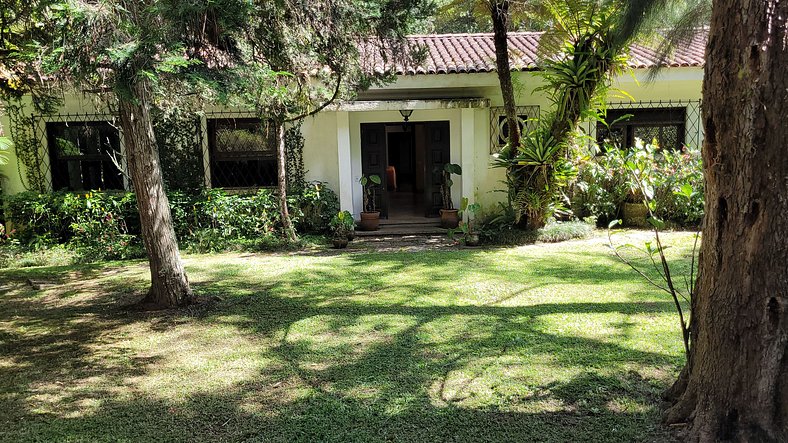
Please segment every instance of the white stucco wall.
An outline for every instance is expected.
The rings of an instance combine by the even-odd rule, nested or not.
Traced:
[[[339,193],[339,170],[337,140],[337,121],[335,112],[323,112],[304,120],[301,129],[305,142],[303,154],[305,166],[307,170],[306,177],[308,181],[319,181],[326,182],[331,189]]]

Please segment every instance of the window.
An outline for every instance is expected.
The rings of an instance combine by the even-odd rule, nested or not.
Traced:
[[[236,119],[209,119],[208,126],[210,157],[211,183],[213,187],[239,188],[276,186],[278,182],[275,143],[275,134],[263,126],[258,119],[244,118]]]
[[[79,122],[47,123],[46,127],[49,150],[53,190],[64,190],[123,189],[122,175],[115,162],[120,162],[120,141],[117,129],[104,120],[93,122]]]
[[[597,123],[597,141],[601,143],[606,140],[623,148],[633,147],[638,138],[649,144],[655,139],[661,148],[680,150],[685,144],[685,134],[686,108],[680,108],[615,109],[607,111],[606,121],[610,126],[609,130],[603,123]]]
[[[491,108],[491,154],[498,153],[508,141],[508,126],[504,108]],[[540,115],[540,106],[521,106],[516,108],[521,134],[525,135],[536,129]]]

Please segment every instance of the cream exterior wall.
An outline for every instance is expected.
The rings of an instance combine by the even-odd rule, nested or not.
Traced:
[[[504,170],[490,167],[493,158],[490,154],[490,107],[464,104],[457,107],[445,104],[453,100],[476,98],[486,99],[491,107],[503,106],[496,73],[477,74],[456,74],[401,76],[394,83],[362,93],[357,103],[370,102],[371,106],[338,106],[303,121],[302,132],[305,139],[304,160],[308,180],[324,181],[339,195],[342,207],[357,215],[361,207],[361,188],[357,181],[361,175],[361,142],[360,129],[362,123],[394,123],[403,121],[401,115],[395,110],[379,104],[392,100],[410,100],[418,104],[410,118],[411,122],[450,121],[450,162],[462,164],[465,173],[453,185],[452,194],[457,206],[463,196],[480,202],[485,209],[492,209],[496,202],[505,200],[505,193],[495,191],[503,188]],[[663,70],[654,81],[648,83],[646,70],[638,70],[632,75],[624,75],[616,80],[608,98],[610,102],[631,100],[616,89],[623,90],[636,101],[697,100],[701,98],[703,73],[701,68],[671,68]],[[542,115],[549,111],[550,103],[545,93],[533,91],[541,84],[539,77],[531,72],[522,72],[514,74],[516,99],[519,106],[540,105]],[[24,190],[13,152],[8,152],[9,164],[0,167],[0,172],[4,177],[3,188],[5,193],[16,193]],[[95,102],[88,97],[74,94],[66,98],[62,113],[95,113]],[[0,122],[7,133],[8,125],[7,116],[0,116]],[[48,153],[45,139],[42,144],[43,151]]]
[[[4,194],[12,194],[27,191],[27,179],[22,177],[24,170],[20,166],[13,148],[4,153],[9,159],[8,164],[0,166],[0,180],[2,180],[2,189]],[[62,114],[99,114],[107,112],[92,96],[80,94],[67,94],[62,97],[62,105],[55,113]],[[40,140],[39,147],[43,163],[41,168],[49,171],[48,164],[49,160],[47,140]],[[10,123],[4,109],[0,108],[0,126],[6,136],[10,135]],[[25,106],[24,115],[28,118],[36,113],[28,100],[24,98],[22,102]],[[46,119],[36,121],[38,125],[37,132],[41,134],[45,133],[44,127]]]

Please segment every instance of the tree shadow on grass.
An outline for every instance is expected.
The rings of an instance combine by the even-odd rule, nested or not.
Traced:
[[[658,396],[666,382],[631,369],[676,368],[678,356],[630,348],[614,340],[573,336],[551,330],[545,316],[584,316],[599,314],[661,314],[674,309],[668,301],[545,303],[517,306],[409,303],[408,293],[431,295],[456,281],[456,274],[444,272],[421,279],[394,281],[383,275],[361,274],[366,267],[386,263],[386,272],[403,273],[408,266],[438,267],[439,256],[416,260],[386,256],[380,260],[360,255],[349,258],[349,268],[298,269],[279,275],[275,281],[249,282],[231,267],[218,267],[194,287],[198,293],[226,294],[224,302],[194,315],[182,312],[149,315],[131,311],[121,305],[132,300],[137,281],[102,281],[100,293],[91,297],[51,301],[32,300],[22,292],[0,299],[0,372],[0,397],[8,407],[0,412],[0,440],[171,441],[597,441],[668,440],[669,436],[658,424]],[[151,334],[183,326],[222,327],[253,341],[257,357],[271,365],[227,386],[189,389],[174,399],[130,381],[147,378],[174,363],[168,354],[143,355],[117,345],[117,331],[137,322]],[[589,268],[559,279],[583,283],[596,277]],[[399,291],[400,299],[364,297],[370,290]],[[465,257],[446,256],[443,265],[471,266]],[[204,338],[193,334],[177,338],[199,345]],[[41,394],[58,395],[58,381],[63,390],[55,400],[40,399]],[[629,322],[618,322],[622,335],[630,334]],[[354,274],[359,278],[353,282],[341,282]]]

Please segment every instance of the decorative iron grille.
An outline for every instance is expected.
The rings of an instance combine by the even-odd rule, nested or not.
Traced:
[[[45,181],[45,189],[78,191],[99,189],[108,190],[121,190],[126,188],[123,170],[124,166],[121,143],[121,136],[114,117],[108,114],[86,114],[58,114],[31,116],[32,133],[38,144],[35,148],[38,168]]]
[[[491,110],[490,131],[491,137],[490,154],[498,154],[508,141],[508,125],[504,108],[502,107],[493,107]],[[522,134],[526,134],[536,129],[540,118],[540,108],[538,105],[520,106],[515,108],[518,116],[518,123]]]
[[[652,101],[620,102],[609,103],[606,110],[605,123],[595,121],[587,122],[586,133],[599,143],[607,141],[625,148],[632,147],[638,138],[648,142],[656,139],[660,147],[672,149],[679,149],[685,146],[696,148],[700,147],[704,136],[701,121],[701,100],[673,100],[663,101]]]
[[[206,113],[204,123],[200,117],[181,116],[182,124],[177,125],[177,134],[157,134],[165,179],[170,188],[181,188],[185,179],[175,173],[186,167],[182,164],[165,165],[168,161],[184,163],[183,156],[202,157],[188,165],[190,174],[203,174],[203,179],[195,181],[213,187],[236,188],[276,187],[278,181],[274,132],[251,112],[226,112]],[[77,191],[94,189],[113,190],[131,189],[125,171],[123,139],[116,116],[109,114],[65,114],[31,115],[29,127],[36,143],[32,148],[36,166],[44,179],[44,189]],[[157,120],[154,125],[160,133],[159,125]],[[195,187],[190,182],[188,188]]]
[[[249,188],[274,187],[278,184],[276,149],[276,141],[274,129],[250,112],[214,112],[206,115],[207,123],[207,150],[211,183],[211,187],[234,188]]]

